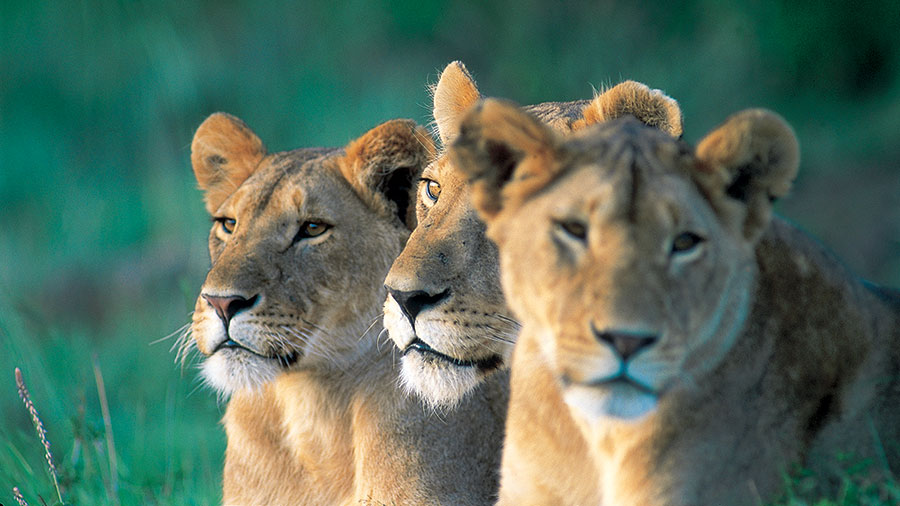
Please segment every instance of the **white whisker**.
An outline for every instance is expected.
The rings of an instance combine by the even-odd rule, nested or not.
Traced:
[[[182,334],[185,330],[185,329],[190,327],[191,323],[189,322],[167,335],[163,337],[150,342],[149,345],[155,345],[172,338],[173,337]]]
[[[391,341],[389,336],[388,333],[388,329],[386,328],[382,328],[382,329],[376,337],[376,343],[381,343],[383,337],[387,336],[383,341],[384,343],[388,343]]]
[[[362,341],[362,340],[368,333],[379,321],[382,317],[384,313],[380,312],[372,321],[371,323],[366,329],[360,336],[358,340],[358,341]]]
[[[516,339],[516,334],[514,333],[511,334],[498,329],[490,325],[485,325],[491,332],[486,334],[487,337],[492,340],[508,344],[514,344]]]
[[[515,327],[516,331],[520,330],[521,325],[518,321],[514,319],[504,315],[497,313],[493,313],[488,315],[495,318],[496,318],[510,325]]]

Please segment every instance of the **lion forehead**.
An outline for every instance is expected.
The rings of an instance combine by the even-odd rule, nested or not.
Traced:
[[[340,201],[345,201],[352,192],[349,185],[341,175],[334,158],[342,152],[335,149],[310,148],[275,154],[264,159],[257,170],[221,205],[220,211],[231,210],[232,213],[241,213],[247,219],[258,221],[268,219],[292,207],[300,210],[309,202],[319,206],[333,203],[332,207],[339,208]]]
[[[555,179],[525,197],[520,206],[511,206],[506,214],[490,224],[489,235],[501,241],[501,256],[504,286],[518,313],[540,316],[543,327],[562,325],[568,320],[591,318],[589,314],[620,314],[623,324],[637,324],[644,314],[656,321],[663,316],[658,306],[681,307],[663,302],[670,296],[683,299],[689,291],[702,289],[693,285],[698,276],[681,276],[669,260],[673,237],[684,231],[693,231],[714,242],[727,242],[722,251],[731,251],[734,237],[724,236],[713,208],[686,168],[695,162],[690,152],[674,139],[626,120],[617,125],[602,125],[587,134],[574,135],[549,163],[562,167]],[[730,268],[705,258],[698,268],[710,274]],[[630,300],[652,302],[656,304],[630,304]],[[521,269],[523,261],[533,267]],[[615,308],[634,306],[618,312]]]

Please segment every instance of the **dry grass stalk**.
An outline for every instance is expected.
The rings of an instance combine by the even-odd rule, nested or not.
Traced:
[[[39,438],[43,445],[45,450],[45,456],[58,498],[60,503],[63,503],[60,490],[57,469],[54,463],[49,441],[45,430],[34,404],[31,400],[23,378],[22,372],[19,368],[15,368],[15,376],[18,392],[23,401],[25,406],[29,413]]]
[[[117,479],[118,477],[116,452],[111,423],[111,420],[105,387],[97,356],[95,353],[92,357],[93,367],[104,423],[108,454],[110,479],[110,497],[114,502],[114,504],[119,504],[117,489],[118,489]]]
[[[13,487],[13,491],[15,499],[20,506],[28,506],[27,502],[22,495],[18,487]],[[18,372],[18,369],[15,370]]]

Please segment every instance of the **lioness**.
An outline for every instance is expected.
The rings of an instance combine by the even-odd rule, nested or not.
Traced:
[[[384,307],[385,325],[402,356],[401,380],[406,387],[434,406],[452,407],[488,377],[494,386],[507,384],[507,374],[491,374],[505,369],[519,325],[507,309],[500,285],[496,247],[484,236],[484,226],[473,207],[466,178],[442,152],[423,171],[415,205],[418,223],[402,252],[395,261],[385,282],[390,291]],[[658,90],[652,90],[642,84],[630,81],[615,86],[591,100],[542,103],[525,108],[554,129],[568,131],[628,114],[677,136],[681,134],[681,115],[677,103]],[[475,82],[461,62],[452,62],[445,68],[433,90],[435,123],[442,145],[448,146],[457,134],[463,113],[481,97]]]
[[[486,388],[460,411],[438,417],[396,386],[396,365],[391,347],[378,342],[384,277],[415,223],[410,207],[417,175],[434,148],[428,134],[409,120],[394,120],[380,125],[342,149],[313,148],[268,154],[259,138],[240,120],[225,114],[213,114],[198,128],[191,147],[193,168],[213,220],[208,242],[212,265],[198,297],[192,325],[193,343],[205,357],[202,371],[208,383],[230,398],[224,420],[228,440],[224,472],[225,504],[382,504],[489,504],[496,494],[501,429],[493,430],[504,414],[494,409],[496,392]]]
[[[827,477],[839,451],[872,458],[881,473],[900,472],[900,294],[860,281],[820,245],[772,213],[772,202],[787,193],[798,169],[798,145],[792,130],[778,115],[761,109],[738,112],[701,141],[697,149],[626,117],[563,138],[511,104],[488,100],[466,115],[451,151],[451,161],[471,178],[477,206],[487,224],[487,235],[498,244],[504,293],[523,326],[512,360],[511,397],[501,479],[501,504],[708,505],[760,504],[778,494],[785,472],[792,463],[805,463]],[[596,471],[581,473],[589,464],[572,458],[570,448],[589,447]],[[562,483],[546,479],[561,468],[581,478]],[[559,433],[566,412],[581,430]]]

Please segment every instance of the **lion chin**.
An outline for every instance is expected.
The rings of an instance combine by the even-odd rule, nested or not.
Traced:
[[[401,358],[400,383],[406,393],[418,397],[433,409],[452,409],[471,391],[475,389],[480,382],[477,365],[473,363],[467,363],[449,356],[433,348],[429,343],[418,336],[410,323],[403,315],[392,298],[388,297],[384,310],[385,325],[392,329],[391,336],[394,341],[406,343],[400,350]]]
[[[573,410],[587,420],[592,421],[604,418],[615,419],[623,421],[633,421],[641,419],[656,410],[658,403],[658,396],[643,387],[627,380],[618,379],[613,381],[597,385],[585,385],[581,384],[571,385],[564,389],[563,398],[566,404]]]
[[[262,358],[242,350],[221,349],[204,361],[202,367],[202,374],[204,382],[222,395],[230,397],[235,391],[244,390],[259,393],[264,385],[273,381],[284,369],[277,359]]]
[[[402,386],[407,393],[420,396],[423,401],[433,408],[451,408],[455,406],[471,391],[478,385],[479,379],[475,367],[457,366],[414,350],[407,350],[401,360],[401,371],[400,378]]]

